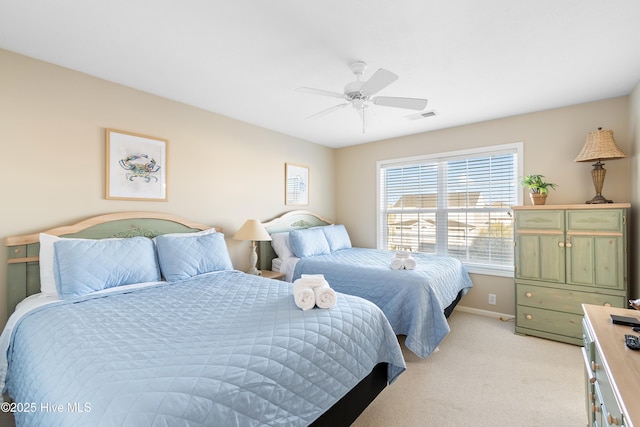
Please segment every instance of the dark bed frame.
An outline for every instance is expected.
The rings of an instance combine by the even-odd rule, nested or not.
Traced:
[[[127,237],[142,236],[152,238],[158,235],[170,233],[184,233],[201,231],[212,227],[184,219],[174,215],[151,212],[120,212],[92,217],[71,225],[54,228],[42,232],[56,236],[97,239],[115,237]],[[17,304],[28,296],[40,292],[39,255],[39,233],[5,238],[5,245],[8,249],[7,297],[8,313],[12,314]],[[372,372],[327,411],[313,422],[312,426],[347,426],[353,422],[387,385],[387,363],[380,363],[373,368]],[[221,233],[222,228],[214,227]]]

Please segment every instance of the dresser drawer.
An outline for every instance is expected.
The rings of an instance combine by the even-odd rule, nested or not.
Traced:
[[[605,426],[616,425],[622,425],[622,411],[613,393],[612,385],[603,367],[602,360],[600,355],[597,351],[595,352],[594,373],[596,380],[594,384],[596,393],[600,401],[603,424],[600,424]]]
[[[516,305],[516,323],[518,327],[547,332],[574,338],[578,340],[582,341],[583,337],[581,324],[583,316],[581,314],[577,314],[548,310],[525,306]]]
[[[586,325],[584,317],[582,321],[583,344],[587,357],[588,361],[590,362],[594,361],[595,353],[595,344],[594,339],[591,335]]]
[[[518,283],[516,290],[516,304],[524,306],[534,307],[577,314],[582,315],[582,304],[587,304],[620,307],[625,307],[625,298],[621,296],[615,296],[604,294],[589,292],[585,292],[563,289],[543,287]]]
[[[624,210],[618,209],[609,209],[605,210],[581,210],[567,211],[567,233],[576,232],[603,232],[622,233],[624,228]]]
[[[565,221],[564,211],[560,210],[534,210],[530,211],[519,211],[515,220],[516,224],[516,228],[518,232],[529,230],[555,230],[561,233],[564,231],[564,219]]]

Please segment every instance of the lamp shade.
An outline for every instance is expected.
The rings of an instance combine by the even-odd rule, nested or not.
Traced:
[[[617,146],[613,137],[613,131],[609,130],[603,130],[601,127],[597,130],[589,133],[585,144],[575,160],[577,162],[588,162],[609,159],[618,159],[626,157],[626,156]]]
[[[233,239],[238,240],[263,241],[268,241],[273,240],[259,220],[251,219],[246,221],[233,237]]]

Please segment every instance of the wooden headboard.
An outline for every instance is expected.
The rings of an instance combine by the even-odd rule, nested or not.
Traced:
[[[285,213],[266,222],[263,222],[263,225],[269,234],[280,232],[286,232],[299,229],[303,229],[318,226],[323,226],[333,224],[333,221],[324,218],[310,211],[304,210],[294,210]],[[258,268],[262,270],[271,270],[272,266],[272,261],[276,255],[269,241],[259,242],[258,249],[259,253]]]
[[[168,214],[149,212],[120,212],[92,217],[71,225],[63,226],[43,231],[48,234],[63,237],[98,239],[118,237],[123,238],[142,236],[151,238],[163,234],[196,232],[214,227],[201,224]],[[39,233],[5,238],[5,244],[8,248],[8,264],[7,297],[8,313],[13,313],[15,306],[27,296],[40,292],[39,249]],[[217,231],[222,232],[221,228],[215,227]]]

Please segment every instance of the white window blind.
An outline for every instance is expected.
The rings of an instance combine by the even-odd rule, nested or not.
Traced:
[[[379,214],[378,247],[391,250],[405,250],[448,255],[458,258],[469,266],[510,271],[513,267],[513,227],[510,207],[518,203],[518,151],[522,144],[510,144],[506,146],[490,147],[486,149],[380,162],[378,164],[379,186]]]

